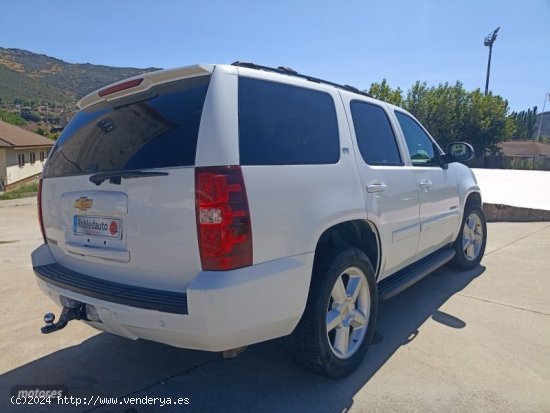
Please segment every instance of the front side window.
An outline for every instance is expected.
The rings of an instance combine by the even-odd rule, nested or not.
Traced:
[[[434,151],[434,143],[415,120],[402,112],[396,111],[395,113],[401,128],[414,166],[440,166]]]
[[[25,164],[25,155],[23,154],[18,154],[18,163],[20,167],[23,167]]]
[[[64,129],[49,157],[44,173],[44,177],[56,177],[103,172],[141,169],[194,166],[198,134],[201,117],[209,82],[209,75],[154,86],[145,98],[137,95],[133,101],[118,103],[100,103],[79,112]]]
[[[350,105],[357,142],[361,154],[366,163],[370,165],[403,165],[397,145],[394,133],[386,113],[383,108],[377,105],[359,101],[352,101]]]
[[[333,164],[339,162],[339,139],[337,118],[333,98],[325,92],[273,82],[243,77],[240,77],[238,94],[239,114],[239,148],[241,165],[286,165],[309,164]]]
[[[30,163],[33,164],[35,163],[36,159],[36,154],[33,152],[31,152],[30,155]]]

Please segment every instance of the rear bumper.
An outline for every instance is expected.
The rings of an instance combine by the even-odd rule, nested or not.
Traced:
[[[146,288],[108,281],[86,275],[66,268],[57,263],[33,267],[36,276],[50,285],[81,294],[91,298],[96,298],[103,301],[145,309],[177,314],[188,314],[187,301],[187,295],[182,293]]]
[[[306,303],[314,254],[308,254],[276,260],[233,271],[219,272],[200,272],[184,292],[171,292],[139,288],[105,281],[68,270],[54,262],[47,245],[42,245],[31,255],[38,284],[42,291],[61,307],[61,296],[95,306],[102,323],[87,322],[95,328],[131,339],[146,339],[184,348],[214,351],[221,351],[259,342],[286,335],[292,332],[301,317]]]

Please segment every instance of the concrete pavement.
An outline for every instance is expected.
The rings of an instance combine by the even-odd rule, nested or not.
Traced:
[[[444,267],[394,298],[382,303],[375,342],[362,366],[350,377],[339,381],[329,380],[303,372],[293,365],[284,351],[283,339],[254,345],[235,360],[223,361],[219,354],[177,349],[146,341],[130,341],[96,331],[78,322],[72,322],[63,331],[45,336],[39,333],[43,314],[55,308],[36,286],[30,263],[29,253],[41,243],[34,205],[0,208],[0,311],[3,316],[0,331],[0,412],[123,412],[242,411],[397,412],[464,412],[548,412],[550,408],[550,283],[549,277],[550,223],[489,223],[489,241],[483,265],[472,271],[462,273]],[[82,397],[188,397],[190,404],[177,406],[116,405],[106,406],[12,406],[9,400],[10,388],[22,384],[61,384],[68,387],[71,395]]]

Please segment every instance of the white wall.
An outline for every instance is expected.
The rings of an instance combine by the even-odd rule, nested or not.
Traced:
[[[481,191],[482,200],[484,203],[501,204],[519,207],[534,209],[550,210],[550,171],[522,170],[486,169],[476,169],[473,170]]]
[[[44,162],[40,162],[40,152],[43,151],[47,157],[47,155],[49,148],[14,149],[13,149],[11,148],[5,148],[6,156],[6,166],[7,184],[9,185],[34,175],[40,174],[43,170]],[[19,166],[18,155],[23,153],[25,156],[25,164],[23,167]],[[35,163],[31,165],[30,158],[30,153],[35,152],[36,159]],[[3,174],[0,171],[0,176]]]

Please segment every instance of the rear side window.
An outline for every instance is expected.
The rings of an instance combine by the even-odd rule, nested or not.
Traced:
[[[339,162],[339,134],[334,102],[330,94],[305,88],[255,79],[240,77],[238,97],[239,107],[239,139],[240,161],[242,165],[332,164]]]
[[[364,102],[356,101],[351,101],[351,110],[355,132],[359,149],[362,156],[366,163],[370,165],[403,165],[397,145],[394,133],[388,118],[384,109],[376,105]]]
[[[47,162],[43,177],[56,177],[112,171],[189,166],[194,165],[200,120],[209,82],[209,76],[201,76],[158,86],[143,96],[129,103],[114,107],[104,103],[93,106],[78,113],[65,128]]]

